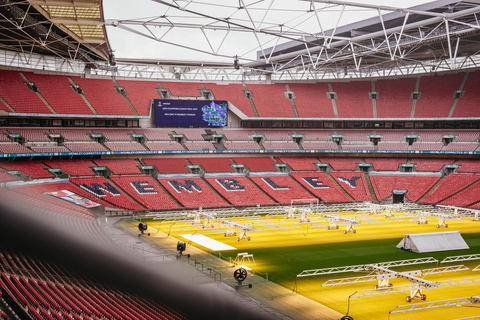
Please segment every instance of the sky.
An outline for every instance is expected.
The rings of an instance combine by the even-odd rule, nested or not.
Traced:
[[[315,34],[343,25],[373,17],[378,17],[377,10],[346,6],[342,11],[342,6],[315,3],[313,9],[310,1],[294,0],[168,0],[161,1],[176,6],[172,7],[153,0],[103,0],[104,17],[107,22],[107,35],[111,46],[117,59],[127,58],[134,59],[147,59],[163,61],[196,61],[200,63],[217,62],[231,63],[236,55],[242,64],[255,60],[258,51],[281,44],[292,39],[298,39],[303,34]],[[387,0],[358,1],[352,0],[349,2],[388,6],[399,6],[399,1]],[[122,21],[131,20],[161,24],[156,26],[128,25]],[[402,0],[401,7],[406,8],[427,2],[419,0]],[[266,33],[279,34],[280,30],[291,32],[280,37]],[[230,32],[227,28],[227,18],[230,23]],[[244,31],[232,30],[237,26]],[[255,33],[249,30],[266,31]],[[382,15],[389,12],[382,10]],[[121,23],[113,26],[117,21]]]

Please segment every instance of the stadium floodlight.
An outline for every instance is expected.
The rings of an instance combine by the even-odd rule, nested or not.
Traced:
[[[148,229],[148,225],[145,223],[139,223],[138,228],[140,232],[139,236],[140,236],[145,233],[143,232],[146,231]],[[150,236],[150,233],[147,233],[148,236]]]

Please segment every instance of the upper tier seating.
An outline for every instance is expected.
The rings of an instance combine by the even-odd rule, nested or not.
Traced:
[[[247,88],[253,92],[253,101],[260,117],[272,117],[274,112],[275,117],[295,117],[290,100],[285,96],[286,88],[284,84],[273,84],[269,85],[253,84],[248,84]]]
[[[312,195],[294,180],[290,176],[286,175],[279,176],[275,175],[276,176],[250,176],[251,180],[277,202],[284,205],[291,205],[291,200],[306,199],[313,199]]]
[[[368,94],[372,89],[370,81],[354,81],[356,82],[346,83],[338,82],[332,83],[332,88],[337,94],[337,99],[335,99],[339,118],[358,118],[359,116],[367,118],[373,118],[373,106],[372,101],[369,97]]]
[[[198,91],[202,88],[200,83],[178,82],[161,82],[162,87],[165,89],[169,89],[172,95],[176,97],[200,97],[200,92]]]
[[[148,209],[159,210],[166,210],[179,209],[180,207],[157,183],[150,175],[136,175],[134,176],[112,176],[111,179],[120,187],[132,197]]]
[[[339,184],[350,196],[357,201],[372,201],[371,197],[364,174],[363,172],[357,171],[353,172],[345,171],[338,171],[336,172],[330,172],[331,175]]]
[[[275,203],[247,178],[243,176],[236,176],[232,177],[218,177],[206,178],[207,182],[219,193],[232,204],[237,207],[254,206],[258,204],[262,205],[274,205]]]
[[[51,107],[59,114],[68,114],[91,115],[94,113],[93,112],[78,93],[75,93],[70,86],[71,84],[67,76],[59,75],[53,75],[37,74],[28,72],[24,72],[24,74],[30,82],[35,83],[40,90],[41,95],[45,98]]]
[[[90,138],[91,131],[88,129],[75,129],[57,128],[53,128],[49,131],[53,134],[60,134],[64,137],[66,141],[92,141],[91,136]]]
[[[315,171],[318,169],[317,168],[314,163],[318,163],[317,159],[312,157],[313,158],[301,157],[278,157],[280,158],[276,158],[281,161],[280,162],[288,165],[292,170],[297,171]]]
[[[76,77],[72,77],[72,80],[83,89],[84,95],[96,111],[101,115],[135,115],[133,111],[122,95],[115,90],[115,84],[112,80],[106,79],[91,79]]]
[[[40,162],[34,161],[17,161],[13,162],[4,162],[0,163],[0,166],[9,171],[19,171],[35,179],[48,178],[53,178],[52,174],[46,170],[48,168]]]
[[[0,70],[0,95],[14,110],[14,112],[21,113],[48,114],[52,114],[52,112],[39,97],[36,93],[32,91],[25,85],[25,81],[17,71]],[[11,112],[7,107],[4,111]]]
[[[201,179],[197,177],[187,178],[160,178],[158,180],[171,195],[187,209],[205,208],[226,207],[230,206],[221,198]]]
[[[127,93],[127,97],[136,109],[140,116],[148,116],[150,112],[150,105],[152,99],[159,99],[160,97],[156,89],[159,87],[157,82],[153,81],[146,81],[124,80],[117,80],[118,84],[124,88]]]
[[[277,171],[276,167],[275,166],[275,161],[268,157],[235,157],[231,159],[237,164],[242,164],[246,166],[250,171]]]
[[[429,190],[440,178],[439,176],[430,176],[408,175],[370,175],[373,188],[379,201],[384,200],[392,196],[392,190],[407,190],[406,198],[411,201],[415,202]]]
[[[209,83],[205,85],[206,89],[211,89],[215,97],[215,99],[228,101],[234,105],[238,109],[242,112],[249,117],[254,117],[255,115],[251,105],[250,106],[249,99],[243,95],[244,86],[241,84],[235,84],[221,85]]]
[[[94,162],[98,167],[106,167],[110,169],[114,175],[133,174],[139,174],[141,173],[138,167],[138,165],[135,159],[107,159],[103,160],[99,159],[95,159]]]
[[[325,172],[291,172],[290,175],[301,184],[303,185],[305,189],[309,191],[317,197],[322,201],[327,202],[347,202],[351,201],[349,197],[341,190],[339,189]]]
[[[460,166],[460,167],[457,172],[460,173],[480,173],[480,161],[478,160],[460,159],[456,164]]]
[[[452,173],[445,177],[438,186],[429,193],[421,202],[425,204],[436,204],[449,197],[470,185],[480,179],[480,175],[470,174],[462,174]]]
[[[410,118],[411,114],[412,106],[413,101],[410,94],[415,90],[416,78],[402,78],[400,79],[387,79],[377,80],[375,83],[375,89],[378,94],[378,98],[376,99],[377,115],[378,118]]]
[[[143,158],[142,161],[148,166],[154,166],[161,173],[188,173],[189,171],[187,167],[189,164],[186,159],[182,158]]]
[[[70,178],[70,181],[85,191],[89,196],[87,197],[93,201],[97,201],[98,198],[116,207],[128,210],[140,210],[145,209],[133,201],[128,197],[122,193],[120,189],[116,188],[112,183],[102,176],[96,176],[94,177],[81,177],[83,178],[74,177]]]
[[[448,199],[441,202],[441,204],[465,207],[472,205],[480,201],[480,185],[477,181],[475,184],[471,186],[467,189],[459,193]]]
[[[303,84],[297,83],[289,84],[290,90],[294,92],[295,98],[294,100],[299,117],[304,118],[334,118],[335,116],[331,100],[327,97],[328,87],[327,83],[307,83]]]
[[[345,170],[349,171],[356,170],[356,164],[357,164],[361,163],[361,159],[357,158],[332,158],[320,157],[319,160],[323,163],[328,163],[335,170]]]
[[[222,158],[217,157],[213,158],[189,158],[189,161],[194,165],[199,165],[207,172],[232,172],[233,170],[231,166],[234,163],[228,158]]]
[[[452,117],[479,117],[478,102],[480,98],[480,94],[478,89],[478,85],[480,82],[480,71],[476,71],[474,72],[469,72],[467,79],[463,88],[464,92],[463,97],[458,100],[453,113]]]
[[[74,159],[70,160],[48,160],[43,162],[52,169],[61,169],[65,172],[72,176],[93,176],[96,174],[91,170],[95,165],[89,160],[79,160]]]
[[[415,159],[411,159],[410,163],[414,165],[416,165],[416,171],[438,172],[446,165],[453,164],[454,160],[444,159],[435,159],[427,158],[429,159],[419,158],[413,158]]]
[[[449,74],[436,77],[430,76],[421,76],[419,90],[421,93],[420,99],[417,99],[415,114],[415,118],[423,118],[434,117],[443,118],[447,117],[452,106],[454,93],[460,86],[464,76],[464,72],[459,74]]]

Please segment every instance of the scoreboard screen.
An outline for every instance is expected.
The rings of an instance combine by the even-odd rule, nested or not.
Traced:
[[[219,127],[227,125],[227,101],[222,101],[216,100],[212,101],[206,100],[178,100],[154,99],[155,116],[156,126],[183,126],[187,127],[191,126],[206,127]]]

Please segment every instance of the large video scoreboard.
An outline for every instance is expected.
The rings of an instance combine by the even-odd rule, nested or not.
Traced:
[[[183,126],[188,127],[192,126],[197,127],[219,127],[227,125],[227,109],[228,105],[227,101],[222,101],[216,100],[212,101],[206,100],[178,100],[154,99],[155,117],[157,127],[158,126]]]

